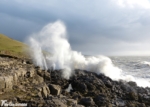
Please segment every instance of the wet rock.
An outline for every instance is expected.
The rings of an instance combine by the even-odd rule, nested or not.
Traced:
[[[145,105],[150,105],[150,96],[146,94],[138,94],[139,100],[141,102],[147,104]]]
[[[137,87],[137,84],[134,82],[131,81],[127,83],[132,87]]]
[[[94,102],[99,106],[105,106],[109,104],[109,100],[107,96],[103,94],[101,94],[97,95],[94,99]]]
[[[86,96],[93,97],[99,95],[101,92],[98,90],[94,91],[88,91],[86,95]]]
[[[121,88],[124,92],[130,92],[133,88],[130,86],[125,82],[120,82]]]
[[[71,84],[73,89],[81,92],[82,93],[86,93],[87,92],[87,88],[86,84],[78,81],[73,81],[75,82],[71,82],[73,83]]]
[[[73,99],[77,100],[81,99],[82,96],[81,95],[79,92],[71,92],[71,95]]]
[[[85,98],[81,98],[80,103],[81,104],[85,106],[91,106],[95,105],[95,104],[92,98],[90,97],[83,97]]]
[[[125,105],[127,105],[127,107],[136,107],[136,104],[133,102],[129,102]]]
[[[62,78],[62,75],[61,75],[63,71],[61,70],[55,70],[50,72],[50,75],[51,79],[50,77],[51,84],[53,84],[61,86],[62,89],[68,88],[66,87],[69,83],[70,82],[66,79]],[[49,79],[48,78],[48,80],[49,80]]]
[[[90,91],[94,91],[96,88],[97,87],[92,84],[88,82],[85,84],[87,85],[87,89]]]
[[[139,88],[138,86],[137,91],[138,93],[145,94],[147,92],[146,89],[145,89],[142,87]]]
[[[143,103],[140,103],[136,105],[139,107],[145,107],[147,106]]]
[[[130,100],[138,100],[138,94],[136,92],[132,91],[131,93],[130,91],[128,95]]]
[[[112,88],[113,85],[112,82],[108,81],[110,80],[105,80],[104,85],[105,83],[105,86],[109,87],[107,88]]]
[[[126,105],[124,100],[120,99],[115,99],[117,100],[113,101],[113,104],[120,107],[124,107]]]

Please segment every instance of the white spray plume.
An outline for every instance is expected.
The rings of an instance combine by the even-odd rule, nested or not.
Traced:
[[[63,77],[67,79],[73,74],[75,68],[76,69],[80,69],[89,71],[94,72],[98,74],[102,73],[107,76],[113,79],[114,80],[124,79],[125,80],[133,80],[135,79],[129,76],[122,76],[121,74],[122,70],[117,67],[115,67],[112,63],[111,59],[107,57],[103,56],[90,56],[86,57],[79,52],[75,51],[72,50],[70,45],[67,39],[65,25],[60,21],[56,21],[58,22],[51,23],[47,25],[39,32],[30,36],[28,40],[28,43],[30,47],[30,55],[31,55],[33,59],[35,64],[43,68],[44,69],[49,69],[52,67],[55,69],[63,69],[62,74]]]
[[[53,67],[56,69],[63,69],[63,74],[62,72],[63,77],[68,78],[71,76],[75,68],[76,69],[83,69],[89,71],[95,72],[99,74],[100,73],[104,73],[105,75],[110,77],[114,79],[119,78],[119,77],[121,70],[118,68],[113,66],[112,62],[111,61],[108,57],[103,56],[99,56],[93,57],[95,56],[87,57],[86,57],[80,53],[72,50],[70,45],[67,39],[65,25],[60,21],[56,21],[58,22],[48,24],[39,32],[30,36],[28,40],[28,44],[30,45],[30,53],[33,59],[35,64],[43,68],[44,69],[48,69],[52,67]],[[42,54],[45,52],[47,54]]]

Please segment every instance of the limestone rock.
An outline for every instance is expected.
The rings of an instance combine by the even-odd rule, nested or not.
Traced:
[[[5,78],[5,89],[6,91],[11,90],[12,90],[13,84],[13,76],[8,76],[3,78]]]
[[[50,91],[52,95],[59,95],[61,92],[61,87],[58,85],[50,84],[49,87]]]
[[[5,88],[5,81],[4,77],[0,77],[0,90]]]
[[[76,106],[77,104],[77,100],[71,99],[67,99],[67,105],[70,106]]]
[[[50,94],[50,90],[49,89],[46,85],[42,87],[42,94],[44,98],[48,98],[46,97]]]
[[[41,76],[37,75],[33,78],[39,83],[43,83],[44,81],[44,80]]]
[[[53,103],[54,101],[56,105],[56,107],[66,107],[68,106],[63,103],[58,99],[53,99]]]

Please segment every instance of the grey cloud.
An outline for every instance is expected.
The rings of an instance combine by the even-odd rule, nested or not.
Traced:
[[[1,1],[0,6],[0,18],[1,16],[0,24],[1,22],[0,29],[0,33],[3,33],[15,39],[23,41],[28,35],[41,29],[45,25],[50,22],[53,22],[57,20],[62,20],[67,27],[69,38],[71,44],[73,49],[81,51],[86,54],[86,53],[93,54],[105,54],[124,51],[121,49],[123,48],[127,51],[131,51],[134,49],[139,50],[139,51],[143,49],[147,50],[146,46],[150,44],[144,44],[139,47],[138,45],[132,45],[134,44],[138,44],[142,42],[148,43],[150,39],[149,35],[150,19],[150,10],[136,7],[137,8],[125,8],[119,7],[114,1],[116,0],[100,0],[102,1],[96,0],[95,1],[87,0],[78,1],[72,0],[62,0],[64,1],[56,0],[44,0],[46,1],[38,0],[14,0],[12,1],[8,0],[4,0],[6,1]],[[129,45],[121,44],[125,43]]]

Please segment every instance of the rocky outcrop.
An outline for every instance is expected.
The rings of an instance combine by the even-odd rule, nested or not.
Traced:
[[[49,71],[43,70],[39,67],[33,65],[31,60],[25,59],[10,58],[4,57],[0,57],[0,100],[6,100],[19,103],[27,103],[29,107],[35,106],[38,107],[59,107],[57,106],[66,107],[150,107],[150,88],[146,88],[138,87],[135,82],[126,82],[121,80],[119,81],[114,81],[107,77],[102,74],[97,75],[93,73],[82,70],[75,70],[75,74],[68,80],[61,77],[62,72],[61,70]]]

